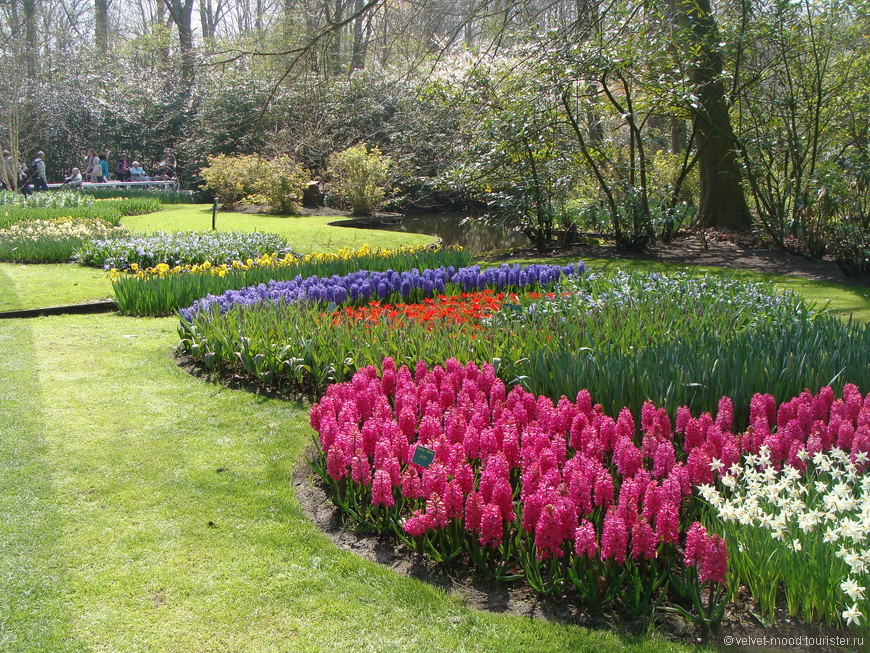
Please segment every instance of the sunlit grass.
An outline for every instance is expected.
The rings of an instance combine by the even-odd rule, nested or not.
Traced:
[[[316,216],[286,216],[245,214],[230,212],[218,212],[216,220],[217,229],[223,231],[256,231],[277,233],[286,236],[291,246],[301,253],[318,252],[332,252],[347,246],[357,248],[367,244],[372,247],[391,248],[405,245],[433,244],[436,239],[430,236],[368,229],[356,229],[340,227],[330,227],[328,223],[341,219],[336,217]],[[133,230],[141,232],[166,231],[202,231],[211,229],[212,219],[212,208],[208,205],[165,205],[161,211],[153,214],[125,217],[121,223]]]
[[[542,621],[481,612],[468,608],[460,598],[338,549],[303,517],[291,485],[291,476],[311,438],[306,407],[221,388],[191,378],[174,364],[170,351],[175,335],[175,319],[140,320],[108,316],[67,317],[0,322],[0,361],[5,381],[0,392],[4,419],[0,425],[1,505],[0,651],[92,651],[446,651],[649,651],[686,650],[657,639],[625,637]]]

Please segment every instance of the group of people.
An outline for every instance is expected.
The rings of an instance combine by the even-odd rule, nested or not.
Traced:
[[[35,191],[48,190],[45,166],[45,153],[38,151],[29,168],[23,160],[16,164],[9,150],[3,150],[2,173],[0,177],[0,189],[18,187],[25,195],[30,193],[30,183]],[[105,153],[97,154],[95,150],[88,149],[81,168],[77,167],[72,168],[70,176],[64,178],[64,188],[80,188],[85,180],[94,183],[104,183],[110,179],[108,158]],[[153,179],[137,161],[128,161],[127,154],[122,154],[114,166],[114,176],[116,180],[126,182],[149,181]],[[177,166],[176,159],[169,148],[165,148],[161,160],[154,165],[156,172],[154,180],[177,179]]]
[[[82,182],[86,179],[93,183],[106,183],[110,178],[108,159],[105,153],[97,154],[95,150],[88,149],[84,159],[84,173],[78,168],[73,168],[71,176],[65,179],[65,184],[69,186],[81,186]],[[121,154],[114,168],[115,179],[122,182],[151,181],[152,179],[137,160],[129,161],[126,154]],[[176,159],[169,149],[165,147],[161,161],[155,164],[156,174],[154,179],[173,179],[177,178],[176,165]]]
[[[25,195],[30,194],[29,183],[33,184],[35,190],[48,190],[45,165],[45,153],[39,150],[29,168],[24,161],[19,161],[17,166],[9,150],[3,150],[2,154],[3,158],[2,164],[3,168],[0,178],[0,189],[9,189],[16,186],[22,189]]]

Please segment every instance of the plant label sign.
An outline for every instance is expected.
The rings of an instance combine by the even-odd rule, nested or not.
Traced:
[[[433,463],[435,455],[435,451],[432,449],[421,445],[417,445],[411,462],[422,467],[427,468]]]

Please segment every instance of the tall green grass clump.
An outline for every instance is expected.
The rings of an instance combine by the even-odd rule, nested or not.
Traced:
[[[228,290],[234,290],[269,282],[290,280],[298,277],[343,275],[362,269],[377,271],[393,270],[398,271],[452,266],[459,267],[470,265],[472,261],[470,254],[458,248],[446,248],[422,246],[383,250],[364,247],[358,250],[343,249],[333,254],[311,254],[301,257],[268,255],[252,261],[241,261],[220,265],[192,265],[172,267],[158,267],[126,273],[113,272],[111,277],[116,301],[122,314],[142,316],[170,315],[207,295],[218,295]]]

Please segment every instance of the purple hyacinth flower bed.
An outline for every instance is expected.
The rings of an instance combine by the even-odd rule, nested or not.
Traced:
[[[565,266],[533,264],[525,266],[503,264],[498,267],[482,269],[478,266],[459,268],[449,267],[401,272],[389,270],[385,272],[359,271],[344,276],[296,278],[289,281],[275,281],[238,290],[231,290],[217,296],[209,295],[180,311],[181,317],[190,323],[199,312],[209,312],[219,307],[222,314],[233,308],[270,302],[274,304],[310,301],[341,305],[349,304],[358,305],[373,301],[415,301],[435,295],[477,291],[489,288],[501,291],[518,291],[549,287],[562,277],[581,275],[584,271],[585,265],[579,261]]]

